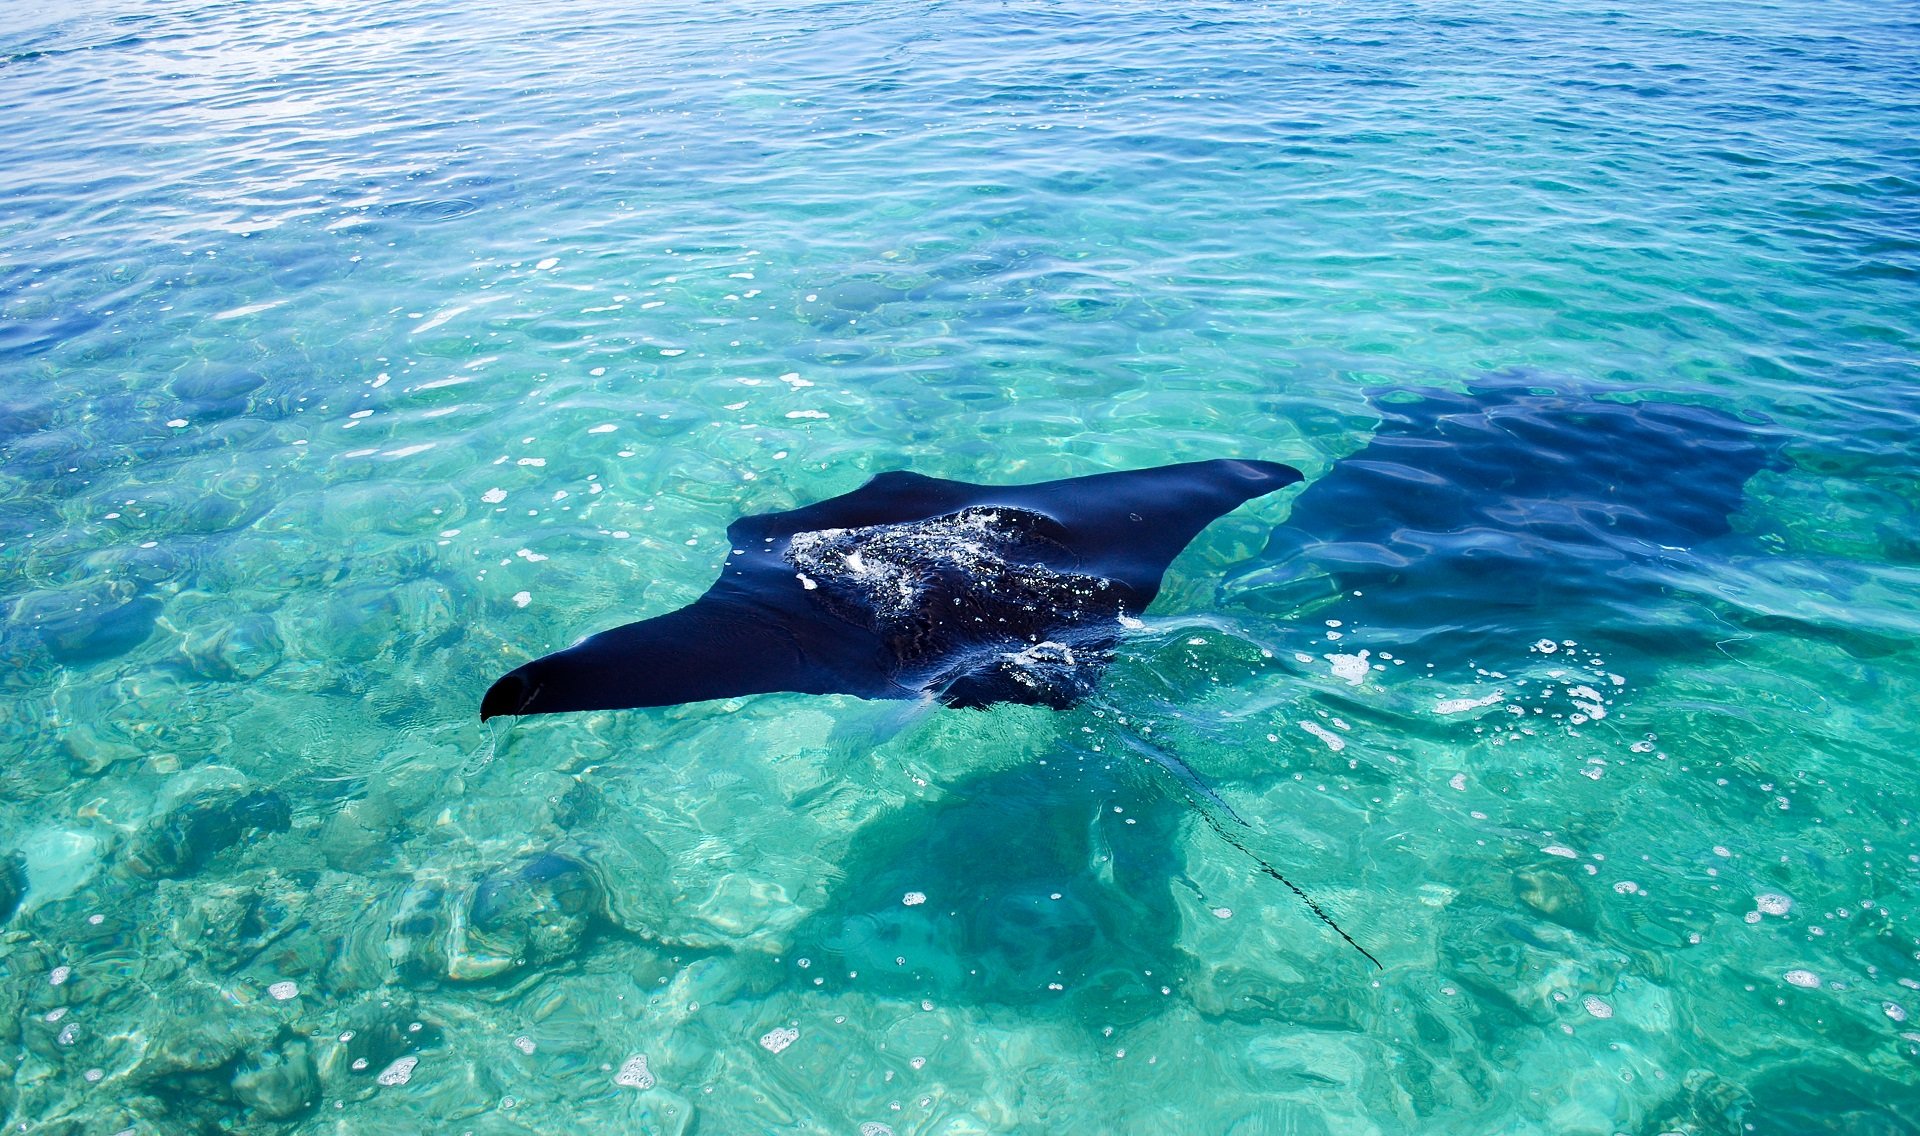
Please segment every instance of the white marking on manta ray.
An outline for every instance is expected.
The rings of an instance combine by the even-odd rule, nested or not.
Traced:
[[[1004,680],[1049,702],[1073,700],[1109,662],[1103,648],[1065,641],[1064,630],[1105,626],[1124,615],[1110,579],[1056,570],[1042,561],[1054,547],[1045,535],[1046,518],[1026,510],[998,506],[968,508],[925,520],[851,528],[839,527],[799,532],[790,537],[782,557],[796,569],[804,587],[821,592],[830,611],[884,635],[902,651],[905,664],[924,669],[930,682]]]
[[[912,615],[942,575],[975,593],[984,594],[1007,588],[1047,591],[1091,592],[1109,587],[1111,582],[1099,577],[1060,573],[1041,565],[1007,559],[1025,538],[1016,530],[1016,514],[1022,521],[1032,516],[1017,510],[972,508],[925,521],[851,529],[833,528],[796,533],[790,538],[783,557],[811,579],[851,590],[884,622]]]

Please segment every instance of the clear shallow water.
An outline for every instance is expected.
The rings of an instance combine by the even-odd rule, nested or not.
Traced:
[[[8,13],[0,75],[0,584],[5,591],[0,830],[18,903],[0,946],[0,1108],[27,1131],[859,1132],[1901,1132],[1920,1114],[1914,749],[1920,540],[1915,471],[1920,26],[1885,6],[1180,6],[1168,9],[963,5],[467,9],[282,3],[85,7],[53,19]],[[1197,540],[1088,707],[935,713],[798,695],[480,728],[477,697],[498,672],[585,633],[690,601],[716,572],[728,519],[842,493],[882,469],[1015,482],[1231,454],[1296,463],[1309,486],[1239,510]],[[1713,537],[1629,560],[1369,589],[1433,620],[1390,619],[1268,548],[1296,501],[1377,437],[1394,390],[1456,390],[1515,369],[1551,386],[1703,407],[1751,426],[1769,451]],[[1285,867],[1386,964],[1378,973],[1210,829],[1134,749],[1175,751],[1250,822],[1249,846]],[[1644,470],[1649,500],[1698,492],[1686,466]],[[1578,684],[1604,692],[1604,719],[1555,718]],[[1571,581],[1506,612],[1517,580]]]

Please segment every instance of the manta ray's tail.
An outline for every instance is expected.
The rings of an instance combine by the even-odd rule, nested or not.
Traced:
[[[1206,785],[1183,760],[1142,738],[1123,732],[1124,740],[1148,761],[1158,765],[1172,775],[1182,795],[1193,809],[1219,837],[1251,860],[1267,875],[1283,884],[1297,896],[1315,916],[1379,969],[1384,970],[1383,964],[1342,929],[1318,902],[1266,860],[1254,852],[1237,838],[1216,812],[1224,812],[1227,818],[1243,828],[1251,828],[1218,793]]]
[[[1286,886],[1324,923],[1379,969],[1384,970],[1383,964],[1342,929],[1337,923],[1311,896],[1263,858],[1253,852],[1233,836],[1230,832],[1209,810],[1195,802],[1196,811],[1221,838],[1252,860],[1263,872]]]

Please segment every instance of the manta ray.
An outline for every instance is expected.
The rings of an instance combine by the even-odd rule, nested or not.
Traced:
[[[1124,629],[1150,605],[1171,562],[1208,523],[1246,502],[1301,481],[1300,471],[1272,461],[1220,459],[1012,486],[979,485],[904,472],[884,472],[853,492],[788,511],[744,516],[729,526],[730,552],[715,583],[694,604],[606,631],[516,668],[495,682],[482,698],[481,718],[663,706],[771,692],[842,693],[869,699],[934,699],[950,707],[982,708],[1003,702],[1069,708],[1092,691]]]
[[[1068,709],[1091,693],[1123,631],[1155,598],[1170,563],[1208,523],[1244,503],[1301,481],[1299,470],[1271,461],[1221,459],[1015,486],[978,485],[905,472],[882,473],[855,491],[791,511],[745,516],[728,527],[731,549],[717,581],[696,602],[673,612],[605,631],[515,669],[496,681],[482,699],[481,718],[661,706],[770,692],[845,693],[869,699],[932,699],[959,709],[1016,703]],[[1352,939],[1309,895],[1233,836],[1206,805],[1211,802],[1245,825],[1175,757],[1159,754],[1213,830],[1300,897],[1315,915],[1378,967],[1378,960]]]

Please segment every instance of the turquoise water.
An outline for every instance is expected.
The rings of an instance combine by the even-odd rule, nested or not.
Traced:
[[[96,2],[0,16],[0,915],[0,1115],[21,1132],[1766,1133],[1920,1131],[1920,784],[1913,772],[1920,621],[1920,22],[1898,4],[1195,4],[544,5]],[[478,698],[497,674],[587,633],[686,604],[714,578],[730,519],[843,494],[884,469],[1014,483],[1227,455],[1288,461],[1308,482],[1216,522],[1186,552],[1088,704],[959,712],[798,695],[479,725]],[[1475,495],[1498,526],[1513,495],[1591,464],[1627,504],[1719,502],[1719,513],[1660,540],[1553,543],[1525,566],[1483,574],[1432,558],[1364,587],[1285,551],[1295,506],[1388,433],[1399,391],[1468,392],[1490,377],[1614,405],[1675,404],[1751,430],[1754,462],[1721,481],[1607,438],[1495,449],[1525,476]],[[1149,752],[1175,754],[1247,823],[1236,837],[1303,886],[1384,964],[1377,971],[1208,824]],[[1348,496],[1357,526],[1406,503]]]

